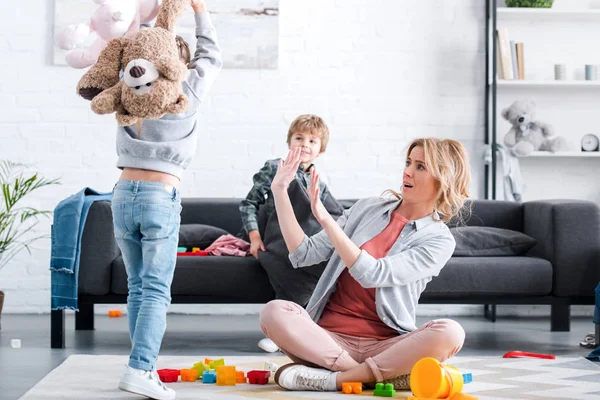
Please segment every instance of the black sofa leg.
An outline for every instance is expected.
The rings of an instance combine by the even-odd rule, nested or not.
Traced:
[[[51,310],[51,349],[60,348],[65,348],[65,319],[63,310]]]
[[[570,331],[570,305],[565,302],[557,302],[551,305],[551,331],[554,332],[560,331],[561,332],[566,332]]]
[[[75,313],[75,330],[94,330],[94,304],[79,304],[79,311]]]
[[[490,305],[486,304],[485,306],[484,304],[484,315],[486,319],[492,322],[496,322],[496,305],[494,304]]]

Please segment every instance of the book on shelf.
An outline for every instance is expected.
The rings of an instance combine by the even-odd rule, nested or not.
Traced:
[[[524,56],[524,43],[522,42],[517,42],[516,44],[517,56],[518,72],[518,76],[519,80],[524,80],[525,78]]]
[[[498,79],[507,80],[523,80],[525,77],[524,54],[524,43],[509,39],[507,28],[498,28],[496,37],[497,57],[497,73]]]

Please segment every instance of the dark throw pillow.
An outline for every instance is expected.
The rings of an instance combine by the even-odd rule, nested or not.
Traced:
[[[229,233],[223,229],[214,226],[201,224],[183,224],[180,226],[179,237],[179,247],[187,247],[190,252],[192,248],[197,247],[204,249],[211,245],[216,239],[223,235],[227,235]]]
[[[521,232],[505,229],[492,227],[470,226],[450,228],[456,242],[456,245],[453,256],[475,257],[494,256],[521,256],[528,252],[537,242],[537,240]]]

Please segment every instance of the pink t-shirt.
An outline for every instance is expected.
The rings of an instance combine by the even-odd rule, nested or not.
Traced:
[[[327,330],[338,333],[361,337],[385,339],[398,335],[398,332],[381,321],[376,310],[376,288],[365,289],[351,276],[346,268],[338,278],[336,291],[332,295],[317,324]],[[385,257],[398,238],[408,220],[393,211],[391,220],[387,227],[379,234],[364,244],[361,248],[377,259]]]

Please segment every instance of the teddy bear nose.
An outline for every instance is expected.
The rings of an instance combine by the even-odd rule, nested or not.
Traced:
[[[146,71],[146,69],[140,66],[133,66],[130,70],[130,75],[134,78],[138,78],[144,75]]]

